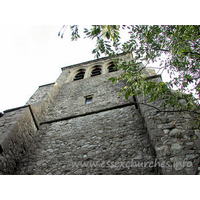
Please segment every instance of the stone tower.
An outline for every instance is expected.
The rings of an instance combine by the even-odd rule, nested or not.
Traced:
[[[191,117],[185,113],[181,114],[177,113],[157,113],[153,107],[149,107],[142,104],[135,104],[135,102],[141,102],[141,97],[130,98],[127,102],[123,96],[119,97],[119,89],[123,87],[125,83],[121,82],[112,84],[108,79],[111,77],[119,75],[122,71],[115,71],[112,58],[107,57],[62,68],[62,72],[55,83],[40,86],[29,100],[25,106],[4,111],[5,115],[0,118],[0,174],[198,174],[199,167],[200,139],[200,135],[199,131],[192,128],[189,122]],[[146,76],[153,80],[161,81],[160,75],[156,75],[150,71],[144,70]],[[122,61],[131,59],[130,54],[120,54],[118,58]],[[154,102],[158,107],[161,106],[161,102]],[[142,99],[144,103],[147,99]]]

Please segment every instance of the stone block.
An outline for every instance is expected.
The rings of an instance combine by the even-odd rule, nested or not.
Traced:
[[[174,150],[178,150],[182,149],[182,146],[180,144],[176,143],[175,143],[171,145],[171,149]]]
[[[195,167],[191,167],[189,168],[185,168],[186,171],[188,175],[194,175],[198,172],[197,171]]]
[[[200,149],[200,138],[199,138],[195,140],[194,139],[195,144],[198,149]]]
[[[172,137],[177,136],[181,134],[181,130],[176,128],[172,129],[169,133],[169,137],[170,136]]]
[[[200,130],[194,130],[196,135],[197,135],[198,138],[200,138]]]
[[[155,147],[156,152],[158,156],[158,158],[169,156],[171,153],[171,152],[168,146],[167,145],[163,145],[161,146]]]

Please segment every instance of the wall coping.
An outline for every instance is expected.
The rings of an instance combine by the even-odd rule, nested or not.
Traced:
[[[81,65],[86,64],[93,63],[94,62],[98,62],[102,60],[106,60],[112,58],[108,56],[106,57],[104,57],[93,60],[88,61],[76,64],[72,65],[71,65],[64,67],[60,68],[62,69],[62,71],[66,69],[72,68],[72,67]],[[128,54],[126,51],[125,53],[121,53],[117,55],[117,57],[120,56],[127,55]]]

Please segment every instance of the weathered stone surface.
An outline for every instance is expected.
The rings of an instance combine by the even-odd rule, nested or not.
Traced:
[[[35,142],[24,158],[27,162],[23,161],[19,166],[19,170],[15,174],[26,174],[28,168],[32,169],[31,173],[35,175],[34,169],[40,173],[43,169],[44,157],[47,158],[45,173],[50,174],[48,173],[56,174],[58,171],[62,174],[96,174],[100,173],[107,174],[124,174],[124,171],[117,171],[121,168],[125,169],[126,174],[136,174],[151,173],[152,168],[148,166],[145,168],[135,168],[130,166],[130,161],[134,162],[140,160],[140,162],[150,161],[154,161],[154,157],[151,152],[151,147],[146,147],[145,155],[148,155],[147,159],[143,159],[143,147],[142,143],[148,143],[148,137],[141,137],[139,133],[144,131],[144,128],[141,122],[142,119],[138,117],[137,113],[133,106],[129,106],[122,109],[117,109],[68,120],[68,124],[64,121],[49,124],[48,129],[42,130],[43,126],[41,126],[40,135],[41,135]],[[51,148],[50,149],[48,141],[57,141],[66,144],[57,148],[56,143],[51,143]],[[128,126],[121,126],[119,125],[130,121],[133,122]],[[49,159],[50,155],[54,155],[56,165],[53,165],[53,159]],[[63,142],[66,135],[73,135],[67,141]],[[63,166],[64,165],[68,166],[67,173]],[[137,145],[132,145],[133,141],[137,141]],[[119,117],[113,118],[117,113]],[[56,171],[54,171],[52,166],[55,166]],[[137,116],[134,120],[132,116]],[[32,153],[34,149],[36,150],[34,154]],[[41,141],[40,143],[36,143],[36,141]],[[53,132],[53,134],[48,134]]]
[[[162,131],[166,134],[167,134],[171,131],[168,129],[166,129]]]
[[[0,118],[0,124],[4,124],[4,126],[1,126],[0,131],[0,144],[2,151],[1,153],[0,151],[0,174],[12,174],[15,169],[17,165],[17,164],[21,159],[26,150],[27,149],[28,149],[37,130],[36,125],[32,117],[29,107],[26,107],[18,109],[8,112],[6,112],[3,117]]]
[[[195,167],[191,167],[189,168],[185,168],[186,172],[190,175],[195,175],[196,173],[196,168]]]
[[[193,141],[195,142],[195,143],[198,149],[200,149],[200,138],[197,139]]]
[[[181,132],[181,130],[176,128],[173,129],[173,130],[169,132],[169,136],[173,136],[172,137],[180,134]]]
[[[176,143],[174,144],[172,144],[171,149],[174,150],[180,150],[182,148],[180,144]]]
[[[184,113],[180,114],[175,112],[167,113],[161,112],[156,114],[154,108],[145,106],[139,104],[139,106],[141,113],[144,118],[145,123],[147,127],[148,133],[150,136],[151,142],[156,152],[157,159],[166,163],[167,163],[169,159],[171,163],[178,155],[188,160],[184,162],[190,166],[188,167],[195,166],[191,169],[190,167],[186,170],[184,165],[178,165],[173,166],[173,171],[171,167],[170,170],[161,167],[162,174],[196,174],[195,169],[197,172],[197,167],[199,162],[200,152],[198,149],[200,149],[199,135],[200,135],[198,131],[194,130],[190,122],[192,118],[188,113]],[[153,105],[161,110],[165,110],[162,106],[162,101],[157,101]],[[142,98],[144,97],[140,96],[136,98],[140,102],[148,103],[148,97]],[[154,133],[155,132],[161,133],[158,136],[154,135],[152,131],[154,129]],[[166,109],[169,110],[173,110],[168,106]],[[150,123],[150,121],[153,121],[153,127]],[[157,79],[153,79],[153,81],[157,81]],[[162,133],[163,131],[163,137]]]
[[[100,76],[95,77],[91,77],[87,79],[83,79],[78,81],[72,82],[66,83],[68,84],[63,84],[61,89],[57,96],[53,106],[49,110],[46,121],[67,117],[99,111],[103,109],[109,109],[109,108],[129,103],[134,101],[131,99],[127,102],[123,96],[119,97],[119,92],[120,88],[124,87],[124,83],[120,82],[115,84],[113,84],[107,80],[114,75],[112,73],[108,73]],[[93,100],[91,104],[85,105],[85,97],[89,95],[93,95]],[[122,124],[120,125],[124,126],[127,124]]]
[[[159,155],[161,157],[169,156],[171,153],[171,152],[168,146],[160,146],[155,148],[157,155]]]
[[[63,68],[63,71],[55,83],[39,87],[39,88],[27,103],[30,110],[19,109],[14,112],[9,112],[4,116],[0,118],[0,174],[12,174],[15,168],[14,174],[46,174],[51,175],[55,174],[59,175],[64,174],[181,174],[196,174],[200,173],[199,165],[200,161],[200,135],[199,130],[194,130],[190,121],[193,118],[187,113],[159,112],[152,107],[138,103],[137,109],[133,103],[135,100],[130,97],[128,102],[123,97],[118,97],[119,89],[126,85],[122,82],[112,84],[107,80],[111,77],[119,75],[123,71],[116,71],[108,74],[108,67],[111,62],[110,58],[101,58],[96,60]],[[149,103],[149,97],[137,96],[136,101],[146,103],[163,110],[162,103],[162,99],[152,103]],[[95,65],[102,65],[102,74],[94,77],[90,77],[91,71]],[[144,69],[142,69],[143,73],[152,81],[161,82],[161,78],[158,74],[148,77],[149,73]],[[84,79],[73,81],[74,76],[76,75],[79,69],[85,70]],[[92,96],[92,102],[85,105],[86,97]],[[122,54],[120,59],[123,58],[129,59],[126,54]],[[173,110],[168,105],[166,110]],[[40,127],[39,128],[36,135],[36,127]]]
[[[195,130],[195,134],[199,137],[197,138],[200,138],[200,130]]]

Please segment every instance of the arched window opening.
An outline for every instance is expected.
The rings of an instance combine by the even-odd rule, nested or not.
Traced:
[[[79,80],[84,78],[85,70],[84,69],[80,69],[76,75],[75,74],[74,81]]]
[[[110,64],[108,68],[108,72],[110,73],[111,72],[117,71],[117,70],[113,62],[111,63]]]
[[[91,76],[94,76],[101,75],[101,66],[95,66],[91,73]]]

